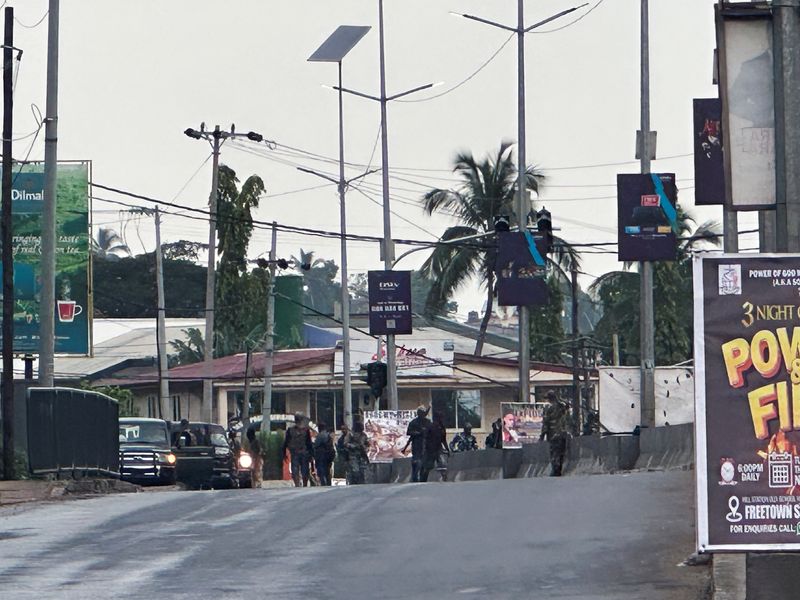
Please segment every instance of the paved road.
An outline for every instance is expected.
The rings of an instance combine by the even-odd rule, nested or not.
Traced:
[[[514,598],[691,600],[705,597],[709,576],[708,567],[678,567],[694,548],[691,473],[675,472],[565,478],[324,488],[130,494],[40,505],[29,509],[0,509],[0,599],[246,598],[289,598],[300,589],[304,597],[373,599]]]

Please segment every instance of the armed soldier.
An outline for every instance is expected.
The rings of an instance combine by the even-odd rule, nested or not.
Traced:
[[[402,451],[404,455],[410,443],[412,454],[412,482],[419,482],[424,459],[425,447],[425,433],[432,422],[427,418],[428,410],[425,406],[419,406],[417,410],[417,417],[410,421],[406,433],[409,439]]]
[[[550,404],[546,407],[543,417],[542,431],[539,440],[547,439],[550,447],[551,476],[561,476],[569,431],[570,417],[568,406],[559,399],[555,391],[551,390],[545,394]]]
[[[472,434],[472,425],[468,423],[464,425],[463,431],[455,435],[453,439],[450,443],[450,448],[451,452],[462,452],[466,451],[477,450],[478,446],[476,438]]]

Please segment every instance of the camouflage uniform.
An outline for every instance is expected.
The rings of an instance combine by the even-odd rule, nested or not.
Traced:
[[[545,438],[549,441],[550,449],[551,476],[561,476],[562,472],[563,462],[567,444],[569,424],[570,419],[568,406],[562,401],[555,399],[546,408],[543,417],[542,432],[539,439]]]
[[[462,452],[466,451],[477,450],[478,446],[476,438],[471,433],[461,432],[456,434],[450,444],[450,450],[453,452]]]
[[[348,456],[347,465],[347,480],[349,484],[361,484],[365,483],[365,474],[366,468],[369,463],[367,453],[369,442],[366,434],[362,431],[352,431],[345,439],[344,445]]]

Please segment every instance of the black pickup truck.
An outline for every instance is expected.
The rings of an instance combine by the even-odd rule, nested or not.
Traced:
[[[176,457],[171,448],[168,422],[163,420],[147,418],[119,418],[119,459],[121,480],[139,484],[174,484],[176,480]]]
[[[224,428],[219,424],[183,421],[170,423],[171,439],[177,459],[177,480],[194,489],[211,488],[230,488],[240,486],[233,450],[230,445]]]

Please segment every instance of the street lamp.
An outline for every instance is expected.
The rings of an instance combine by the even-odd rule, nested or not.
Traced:
[[[209,227],[208,260],[206,286],[204,368],[206,373],[211,373],[214,345],[215,275],[216,249],[216,226],[219,168],[219,157],[221,145],[229,138],[243,137],[258,142],[263,141],[263,136],[255,132],[235,133],[235,126],[231,125],[230,131],[224,131],[217,125],[212,132],[207,130],[202,122],[199,130],[188,128],[184,131],[185,135],[196,140],[206,140],[212,145],[212,186],[209,201]],[[212,391],[213,383],[210,377],[204,377],[203,382],[203,393],[201,413],[201,418],[207,422],[211,422],[212,416]]]
[[[353,180],[345,181],[344,168],[344,136],[342,78],[342,60],[349,52],[366,34],[371,28],[367,26],[350,26],[344,25],[337,28],[315,52],[308,58],[308,62],[334,62],[338,64],[338,76],[339,90],[338,99],[339,121],[339,175],[338,181],[325,174],[299,167],[301,171],[321,177],[337,184],[340,202],[341,256],[341,292],[343,351],[343,407],[346,424],[352,428],[352,393],[350,367],[350,341],[349,322],[350,312],[348,282],[346,230],[346,187]],[[374,171],[370,171],[358,177],[362,177]]]
[[[517,0],[518,8],[518,18],[516,28],[471,15],[454,13],[455,15],[516,33],[518,42],[518,183],[516,213],[520,230],[526,227],[526,221],[528,212],[526,190],[526,174],[525,104],[524,35],[529,32],[587,5],[587,3],[560,12],[527,27],[524,24],[524,0]],[[530,354],[529,343],[530,333],[529,329],[530,323],[528,306],[520,306],[518,308],[519,318],[519,402],[530,403]]]
[[[374,96],[345,88],[340,85],[333,89],[380,103],[381,111],[382,193],[383,205],[383,226],[384,232],[382,248],[382,256],[385,270],[391,270],[394,257],[394,250],[391,237],[391,223],[388,158],[387,103],[419,91],[431,88],[438,84],[431,83],[413,88],[387,97],[386,90],[385,58],[383,0],[378,0],[379,14],[380,91],[380,96]],[[386,349],[388,382],[387,386],[389,409],[398,410],[398,401],[396,371],[396,358],[395,335],[386,335]]]

